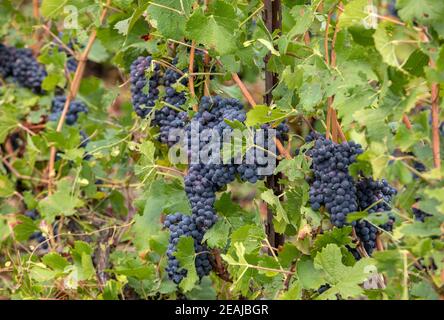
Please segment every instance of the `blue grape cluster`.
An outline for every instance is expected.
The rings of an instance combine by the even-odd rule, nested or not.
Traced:
[[[330,214],[332,223],[339,228],[347,224],[346,219],[347,214],[359,210],[367,210],[368,214],[391,211],[390,203],[397,191],[385,180],[376,181],[371,178],[360,178],[356,183],[348,172],[349,165],[355,162],[357,156],[363,152],[361,146],[351,141],[346,143],[338,144],[328,140],[317,133],[312,132],[306,139],[307,142],[314,141],[314,147],[306,153],[312,157],[312,168],[315,176],[311,183],[309,195],[312,209],[317,210],[324,206]],[[370,256],[376,247],[376,240],[378,228],[363,219],[351,223],[355,230],[357,236]],[[394,215],[389,215],[388,221],[379,227],[387,231],[392,231],[395,220]],[[348,248],[355,258],[360,257],[358,250]]]
[[[368,254],[369,255],[371,255],[376,247],[376,239],[378,231],[376,227],[367,221],[365,220],[360,220],[358,221],[353,221],[352,225],[354,226],[356,234],[363,246]]]
[[[16,51],[17,50],[13,47],[9,47],[2,44],[0,44],[0,76],[5,79],[6,78],[12,75],[12,70],[15,59]]]
[[[217,217],[214,207],[217,192],[236,179],[237,166],[233,161],[226,163],[221,162],[220,154],[209,154],[208,162],[191,164],[185,179],[185,190],[191,206],[192,213],[190,217],[176,214],[168,217],[165,226],[171,229],[170,244],[168,249],[169,263],[167,268],[170,278],[178,284],[186,274],[186,271],[181,270],[174,256],[176,239],[182,234],[190,234],[195,241],[196,256],[196,269],[200,278],[210,273],[211,269],[211,256],[207,253],[201,253],[205,248],[202,243],[204,233],[216,223]],[[216,130],[221,137],[225,130],[232,130],[225,120],[245,122],[246,116],[242,103],[235,99],[228,99],[217,96],[202,98],[199,106],[199,110],[185,129],[187,133],[187,143],[191,146],[189,155],[191,159],[191,153],[201,152],[201,146],[209,142],[208,137],[202,134],[207,129]],[[191,143],[191,124],[198,125],[200,142],[196,145]],[[186,228],[178,233],[177,228]],[[218,144],[217,149],[222,147]]]
[[[43,65],[37,62],[33,55],[31,50],[23,48],[24,49],[16,49],[14,59],[12,66],[12,76],[14,80],[20,85],[27,88],[31,89],[34,93],[43,93],[41,86],[43,81],[47,75],[47,74]]]
[[[187,83],[187,79],[178,72],[172,68],[168,68],[164,73],[163,77],[162,77],[160,82],[165,88],[165,94],[164,101],[170,105],[177,107],[182,106],[186,101],[185,92],[176,90],[175,87],[179,81],[184,87]],[[177,63],[177,59],[174,59],[172,64],[175,66]]]
[[[166,106],[161,109],[155,112],[155,116],[153,120],[153,124],[158,126],[160,131],[159,136],[159,141],[166,144],[170,147],[176,144],[179,140],[179,135],[174,134],[179,130],[183,129],[186,124],[188,119],[188,115],[185,111],[179,112],[167,106]]]
[[[82,102],[77,100],[75,100],[70,102],[70,103],[66,117],[66,124],[71,125],[75,124],[77,121],[80,113],[88,113],[88,109],[86,105]],[[49,117],[49,121],[58,121],[62,113],[66,100],[66,96],[60,95],[54,97],[51,104],[51,113]]]
[[[133,107],[137,115],[142,118],[146,118],[154,106],[159,96],[159,89],[158,89],[161,76],[160,75],[160,67],[156,64],[152,64],[152,57],[150,56],[144,57],[140,56],[131,64],[130,71],[131,94]],[[148,70],[152,71],[148,80],[146,74]]]
[[[275,154],[268,154],[263,150],[277,150],[274,139],[269,146],[269,132],[268,130],[272,128],[268,123],[261,126],[262,131],[253,131],[253,145],[246,152],[242,160],[242,164],[237,167],[237,172],[242,181],[247,181],[254,184],[259,180],[262,180],[267,176],[260,174],[260,169],[267,166],[267,161],[269,157],[275,157]],[[274,128],[276,136],[275,137],[282,142],[287,140],[289,128],[286,123],[282,122],[275,128]],[[247,160],[249,159],[254,159],[253,163]]]
[[[185,237],[189,236],[193,238],[196,256],[195,261],[196,272],[201,279],[204,275],[208,275],[212,268],[211,263],[211,259],[206,246],[202,244],[204,233],[199,229],[191,216],[184,215],[181,213],[176,213],[167,216],[164,225],[170,232],[170,237],[167,251],[168,263],[166,270],[170,279],[171,279],[178,285],[187,274],[187,270],[181,268],[178,259],[175,257],[176,247],[179,241],[180,237]]]
[[[160,80],[160,82],[165,88],[165,95],[162,100],[167,104],[161,109],[156,111],[153,120],[153,124],[159,127],[160,132],[159,137],[160,142],[167,144],[170,147],[178,142],[179,142],[179,137],[173,133],[185,127],[187,120],[187,113],[183,111],[177,111],[185,104],[186,100],[185,92],[180,92],[175,89],[175,85],[180,81],[181,85],[186,85],[186,78],[181,78],[181,74],[170,68],[165,71],[163,76]],[[177,59],[173,59],[173,65],[177,64]]]
[[[361,146],[352,141],[339,144],[333,142],[316,133],[312,133],[307,137],[306,142],[315,141],[314,146],[307,154],[312,157],[312,168],[314,176],[309,193],[312,210],[319,210],[323,205],[330,214],[331,223],[338,227],[343,227],[346,223],[346,216],[351,212],[358,210],[358,203],[356,193],[356,188],[352,178],[348,172],[349,165],[355,162],[357,156],[363,152]]]
[[[397,192],[397,190],[388,184],[388,182],[384,179],[376,181],[371,178],[364,178],[359,180],[356,184],[358,201],[360,209],[362,211],[366,210],[370,214],[389,211],[391,210],[390,203],[392,199]],[[371,255],[376,247],[376,240],[378,229],[373,225],[367,221],[363,220],[352,222],[357,236],[363,245],[367,253]],[[380,226],[383,229],[389,232],[393,230],[393,226],[396,218],[392,215],[389,215],[388,220],[385,224]]]
[[[364,178],[359,180],[356,185],[357,189],[357,194],[360,210],[366,210],[370,214],[380,212],[391,211],[390,203],[393,197],[397,194],[397,190],[390,185],[385,179],[379,180],[381,181],[376,181],[371,178]],[[387,223],[386,223],[380,227],[389,232],[393,230],[393,225],[395,221],[395,217],[392,215],[390,215]]]

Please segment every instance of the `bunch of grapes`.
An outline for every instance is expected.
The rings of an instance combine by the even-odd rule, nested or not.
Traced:
[[[397,190],[388,184],[388,182],[384,179],[379,181],[375,181],[371,178],[364,178],[359,180],[356,185],[357,190],[357,194],[360,210],[366,210],[370,214],[378,212],[383,212],[391,210],[390,203],[392,199],[397,192]],[[392,231],[395,220],[394,216],[390,215],[387,223],[386,223],[380,227],[387,231]]]
[[[185,104],[186,100],[185,92],[177,91],[175,87],[178,84],[179,80],[182,85],[186,85],[186,79],[182,77],[180,73],[168,67],[160,81],[160,82],[165,88],[165,96],[162,98],[166,105],[161,109],[155,112],[155,115],[153,120],[153,124],[159,127],[160,132],[159,139],[161,142],[166,144],[170,147],[180,141],[175,132],[184,128],[187,121],[187,113],[183,111],[177,111]],[[177,59],[173,59],[173,65],[177,64]]]
[[[333,142],[316,133],[312,133],[307,137],[307,141],[315,141],[314,146],[307,154],[312,157],[312,167],[314,175],[314,180],[312,181],[309,194],[311,206],[314,210],[319,210],[321,206],[325,206],[330,215],[331,222],[338,227],[343,227],[346,223],[346,217],[348,213],[358,210],[358,205],[355,186],[352,178],[348,172],[349,165],[355,162],[357,156],[363,152],[360,146],[352,141],[339,144]]]
[[[185,237],[189,236],[193,238],[196,256],[195,261],[195,265],[198,276],[201,278],[206,275],[208,275],[211,270],[211,266],[210,255],[206,252],[207,248],[201,244],[203,237],[203,232],[197,226],[193,218],[181,213],[176,213],[167,216],[164,225],[170,232],[170,237],[167,251],[168,263],[166,270],[170,279],[178,285],[187,274],[187,270],[181,268],[178,259],[175,257],[176,247],[179,241],[180,237]]]
[[[366,220],[361,220],[357,221],[353,221],[352,225],[354,226],[356,233],[357,236],[368,254],[369,255],[371,255],[376,247],[377,228]]]
[[[266,176],[260,173],[260,169],[267,166],[267,162],[270,157],[275,157],[275,154],[266,152],[273,150],[276,152],[276,143],[273,138],[270,143],[269,139],[274,137],[269,136],[269,130],[271,127],[268,123],[261,126],[261,131],[253,131],[253,145],[249,147],[244,156],[241,163],[237,168],[237,172],[242,181],[247,181],[251,183],[255,183],[259,180],[263,180]],[[287,124],[282,122],[275,129],[275,138],[282,142],[287,140],[289,128]],[[253,161],[249,161],[249,159],[253,159]]]
[[[43,92],[41,86],[44,79],[47,75],[44,66],[37,62],[33,55],[31,49],[17,49],[15,53],[15,57],[14,61],[12,65],[12,74],[13,78],[18,84],[22,86],[30,89],[37,94]]]
[[[88,109],[86,105],[82,102],[77,100],[75,100],[70,102],[70,103],[66,117],[66,124],[71,125],[75,124],[77,121],[80,113],[88,113]],[[49,121],[57,121],[60,117],[62,113],[66,100],[66,96],[59,95],[61,96],[55,96],[51,104],[52,105],[51,109],[51,113],[49,117]]]
[[[220,151],[224,145],[220,138],[215,142],[211,140],[211,133],[215,132],[220,137],[232,131],[227,121],[234,121],[245,122],[246,114],[241,102],[235,99],[225,98],[218,96],[212,97],[203,97],[200,102],[198,111],[185,127],[185,142],[188,147],[188,157],[191,161],[185,180],[185,191],[193,212],[190,217],[179,214],[168,216],[164,226],[170,229],[170,242],[167,253],[169,258],[168,271],[170,279],[178,284],[187,273],[180,266],[174,254],[178,240],[182,235],[191,235],[195,242],[195,249],[198,254],[196,260],[196,268],[200,277],[208,274],[211,270],[210,255],[206,253],[206,249],[202,241],[204,233],[216,223],[217,215],[214,206],[216,199],[216,193],[235,180],[237,175],[243,180],[255,182],[259,179],[257,169],[262,163],[247,164],[243,161],[240,165],[232,158],[223,162],[221,152],[213,153],[214,149]],[[159,123],[165,125],[170,131],[173,126],[167,122],[169,116],[172,123],[175,116],[181,114],[161,109],[155,114],[166,123]],[[285,139],[289,128],[284,124],[277,127],[279,132],[277,136],[281,139]],[[201,154],[202,151],[206,151],[209,158],[203,161],[200,157],[198,163],[193,162],[194,155]],[[261,144],[266,150],[270,146],[258,138],[254,140],[256,144]],[[177,99],[175,103],[185,103],[184,97]],[[211,143],[211,147],[207,150],[202,149]],[[261,129],[269,129],[268,124]],[[176,74],[175,81],[181,78]],[[166,141],[170,142],[175,140],[170,138]],[[194,141],[195,137],[199,137],[199,141]],[[195,128],[200,132],[194,132]],[[176,98],[182,96],[178,94]],[[167,103],[175,102],[171,100]]]
[[[146,57],[139,57],[131,64],[130,71],[131,94],[133,107],[137,115],[142,118],[146,118],[154,106],[159,95],[160,69],[158,65],[152,62],[152,56],[148,56]],[[150,74],[148,79],[146,73]]]
[[[217,217],[214,207],[217,192],[236,178],[236,166],[232,163],[222,163],[219,155],[210,155],[209,161],[205,163],[200,162],[195,164],[191,164],[185,179],[185,190],[191,206],[192,212],[191,217],[179,218],[184,216],[173,215],[168,217],[165,226],[171,229],[170,244],[168,249],[169,263],[168,267],[169,277],[178,284],[186,274],[180,267],[174,257],[176,239],[184,232],[191,235],[195,242],[195,249],[198,254],[196,258],[196,269],[200,277],[208,274],[211,270],[210,255],[205,252],[206,248],[202,243],[204,233],[216,223]],[[215,130],[220,134],[226,129],[231,130],[223,119],[246,121],[245,112],[241,103],[234,99],[226,99],[217,96],[215,97],[203,97],[197,112],[191,122],[199,128],[200,133],[207,129]],[[190,152],[200,152],[202,144],[209,143],[204,134],[198,134],[201,139],[197,145],[191,144],[191,123],[186,127],[187,137],[186,141],[191,147]],[[177,233],[177,227],[182,223],[182,230]],[[215,147],[221,148],[221,144]]]
[[[176,144],[179,140],[179,135],[175,134],[180,130],[183,129],[187,121],[188,117],[187,113],[184,111],[180,112],[169,107],[166,106],[161,109],[155,112],[155,116],[153,120],[153,124],[158,126],[160,131],[159,137],[159,141],[166,144],[170,147]]]
[[[169,68],[165,71],[160,83],[165,87],[165,94],[164,101],[168,104],[173,106],[178,107],[182,106],[186,101],[185,92],[176,90],[175,86],[179,83],[185,86],[187,83],[187,79],[184,77],[177,71],[171,68]],[[177,63],[177,59],[174,59],[172,64],[175,66]]]
[[[5,78],[6,78],[12,75],[12,70],[15,59],[16,49],[13,47],[9,47],[2,44],[0,44],[0,77]]]

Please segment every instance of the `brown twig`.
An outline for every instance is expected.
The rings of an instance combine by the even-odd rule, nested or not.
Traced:
[[[327,65],[330,65],[330,61],[329,44],[329,29],[331,21],[331,18],[333,14],[333,10],[330,10],[329,14],[328,12],[326,27],[325,26],[324,45],[325,57],[325,61]]]
[[[225,267],[222,261],[220,254],[220,250],[218,249],[214,249],[213,248],[212,253],[215,259],[214,264],[214,266],[216,270],[217,275],[223,280],[231,283],[233,282],[231,278],[229,273]]]
[[[306,33],[305,31],[304,38],[304,42],[306,46],[309,46],[311,41],[310,36],[310,34],[308,30]]]
[[[294,274],[296,266],[296,260],[294,260],[291,265],[290,270],[291,273],[288,273],[285,279],[284,284],[284,290],[287,291],[288,291],[292,275]]]
[[[281,155],[282,155],[287,159],[292,159],[292,158],[287,149],[282,145],[281,141],[276,138],[274,138],[275,143],[278,150]]]
[[[384,251],[384,246],[380,237],[380,234],[377,234],[376,239],[376,247],[378,251]]]
[[[246,99],[253,108],[257,105],[251,94],[249,92],[244,83],[242,82],[237,73],[232,73],[232,78],[234,81],[239,87],[242,93]]]
[[[94,29],[91,34],[89,38],[88,42],[84,50],[80,56],[78,65],[71,84],[61,116],[57,125],[56,132],[61,132],[71,101],[74,100],[78,92],[85,68],[87,58],[94,42],[98,31]],[[53,145],[50,150],[50,156],[48,170],[48,191],[50,195],[53,190],[53,180],[55,176],[55,168],[54,170],[56,151],[56,147]],[[101,25],[105,18],[107,11],[107,6],[102,11],[99,21]],[[111,0],[107,0],[107,5],[109,6]]]
[[[32,0],[33,8],[33,14],[34,18],[38,20],[40,18],[39,11],[39,0]]]
[[[37,178],[30,176],[23,175],[18,172],[4,157],[2,157],[2,161],[4,164],[11,172],[13,174],[19,179],[26,180],[30,180],[35,181],[41,183],[48,183],[48,180],[44,179]]]
[[[402,120],[408,130],[411,130],[412,129],[412,125],[407,115],[405,114],[403,114]]]
[[[336,111],[333,107],[334,100],[334,96],[332,96],[327,98],[327,107],[326,130],[326,138],[329,139],[329,136],[334,142],[338,142],[338,135],[342,141],[346,141],[346,138],[341,126],[337,117]],[[328,47],[329,39],[329,27],[331,20],[334,11],[332,10],[328,13],[327,22],[324,39],[325,60],[326,64],[333,68],[337,67],[336,66],[336,55],[335,48],[337,37],[339,30],[339,18],[341,14],[342,10],[342,2],[340,2],[338,6],[339,10],[337,14],[336,22],[336,26],[334,31],[332,40],[331,45],[331,54]]]
[[[440,169],[441,165],[440,154],[440,145],[439,122],[439,84],[433,83],[431,88],[432,100],[432,110],[431,114],[432,118],[432,144],[434,167]],[[434,63],[432,61],[431,65],[434,67]]]
[[[188,84],[191,96],[194,98],[196,95],[195,96],[194,80],[194,76],[192,75],[194,71],[195,50],[195,41],[193,40],[191,45],[189,63],[189,71]],[[193,110],[197,112],[198,110],[198,105],[196,104],[194,105],[193,106]]]

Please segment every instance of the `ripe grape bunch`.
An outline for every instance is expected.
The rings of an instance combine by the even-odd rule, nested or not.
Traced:
[[[164,72],[164,76],[160,79],[160,83],[165,87],[165,95],[163,98],[163,102],[167,105],[156,111],[153,121],[153,124],[158,126],[160,130],[159,141],[166,144],[170,147],[178,142],[178,138],[174,134],[175,130],[183,129],[187,121],[187,113],[184,111],[177,111],[185,104],[186,100],[185,92],[176,90],[175,86],[179,83],[186,86],[186,80],[180,73],[173,69],[169,68]],[[173,59],[173,65],[177,64],[177,59]]]
[[[397,190],[388,184],[388,182],[384,179],[376,181],[371,178],[361,178],[356,184],[359,209],[362,211],[366,211],[370,214],[374,214],[380,212],[386,212],[391,210],[390,203],[393,197],[397,192]],[[353,221],[352,225],[355,228],[356,234],[368,254],[371,255],[376,247],[376,241],[378,230],[376,227],[366,220],[362,220],[358,221]],[[385,224],[379,227],[389,232],[393,230],[393,225],[395,221],[395,217],[393,215],[389,215],[388,220]]]
[[[192,163],[185,178],[185,191],[191,205],[192,213],[191,217],[176,214],[168,216],[164,225],[170,229],[170,244],[168,250],[169,263],[167,268],[170,278],[178,284],[187,273],[180,267],[174,255],[179,236],[191,234],[195,242],[196,258],[196,269],[200,278],[206,275],[211,271],[210,255],[201,251],[206,249],[202,242],[204,233],[217,222],[217,216],[214,206],[216,198],[216,193],[235,180],[239,167],[246,164],[236,164],[233,159],[222,163],[220,153],[213,154],[209,152],[209,160]],[[235,99],[230,99],[216,96],[202,98],[197,112],[185,129],[187,133],[187,143],[189,147],[189,158],[202,151],[202,146],[208,144],[210,137],[204,134],[207,129],[215,130],[221,137],[224,132],[232,130],[225,120],[245,122],[246,114],[241,102]],[[200,134],[198,144],[192,143],[192,127],[197,127]],[[222,143],[215,145],[220,150]],[[239,176],[243,181],[248,179]],[[255,182],[260,178],[256,176]],[[253,172],[252,177],[257,173]]]
[[[153,63],[151,56],[144,57],[140,56],[131,64],[130,71],[131,94],[133,107],[137,115],[142,118],[146,118],[154,106],[159,95],[160,68],[157,64]],[[147,73],[150,73],[149,78],[147,78]]]
[[[86,105],[82,102],[77,100],[75,100],[70,102],[70,103],[66,117],[66,122],[68,125],[72,125],[76,123],[78,119],[80,113],[88,113],[88,109]],[[52,121],[58,121],[62,113],[66,100],[66,96],[59,95],[61,96],[55,96],[52,102],[51,115],[50,113],[49,120]]]
[[[178,284],[186,274],[186,270],[181,269],[174,255],[176,245],[180,236],[191,235],[195,241],[196,261],[196,269],[200,278],[208,274],[211,270],[210,255],[201,251],[206,249],[202,243],[203,235],[218,220],[214,207],[214,203],[216,199],[216,192],[235,179],[236,170],[234,164],[222,164],[215,157],[206,164],[199,163],[190,165],[185,181],[185,190],[193,211],[191,217],[176,214],[168,216],[164,225],[170,229],[170,242],[167,253],[169,258],[167,270],[170,278]],[[238,115],[237,120],[246,119],[242,104],[234,99],[226,99],[219,97],[203,97],[200,104],[199,109],[192,121],[202,133],[205,129],[214,129],[220,132],[226,128],[224,120],[227,116],[232,119],[234,114]],[[200,152],[199,146],[203,143],[207,143],[203,135],[198,135],[203,139],[192,152]],[[187,126],[188,140],[191,140],[191,123]]]
[[[42,93],[42,83],[45,78],[47,74],[43,65],[37,62],[37,61],[32,54],[32,50],[23,48],[21,49],[16,49],[14,57],[14,61],[12,65],[12,76],[14,80],[20,85],[27,88],[31,89],[34,93]]]
[[[198,276],[201,278],[206,275],[208,275],[211,270],[211,265],[210,256],[205,246],[201,244],[204,235],[202,230],[199,230],[193,218],[193,217],[188,216],[181,213],[176,213],[167,216],[164,225],[170,232],[170,237],[167,251],[168,263],[166,270],[170,279],[178,285],[187,274],[187,270],[181,268],[177,257],[175,257],[176,247],[179,241],[180,237],[185,237],[189,236],[193,238],[196,255],[195,265]]]
[[[358,210],[358,203],[356,193],[356,188],[352,178],[348,172],[349,165],[355,162],[357,156],[363,152],[360,146],[352,141],[339,144],[335,143],[316,133],[312,133],[306,138],[307,142],[314,141],[314,146],[307,154],[312,157],[312,166],[314,177],[309,191],[311,207],[315,210],[319,210],[323,205],[330,214],[331,223],[340,228],[346,224],[346,216],[351,212]]]
[[[0,44],[0,76],[5,79],[6,78],[12,75],[12,72],[13,64],[15,60],[16,49],[13,47],[9,47],[2,44]]]
[[[276,150],[276,145],[273,139],[269,145],[269,130],[271,127],[268,123],[261,126],[262,131],[253,131],[253,145],[247,150],[242,163],[237,168],[237,172],[242,181],[247,181],[251,183],[255,183],[259,180],[263,180],[266,176],[259,173],[260,168],[266,167],[268,158],[274,156],[273,154],[266,152],[272,150]],[[275,129],[275,137],[282,142],[287,140],[289,128],[286,123],[282,122]],[[247,160],[249,159],[255,159],[252,163]]]
[[[365,210],[370,214],[380,212],[385,212],[391,210],[390,203],[393,197],[397,192],[397,190],[391,186],[389,184],[385,179],[379,180],[381,181],[376,181],[371,178],[364,178],[359,180],[356,185],[357,189],[357,193],[360,210],[364,211]],[[387,223],[386,223],[380,227],[389,232],[393,230],[393,225],[395,221],[395,217],[393,215],[389,215]]]

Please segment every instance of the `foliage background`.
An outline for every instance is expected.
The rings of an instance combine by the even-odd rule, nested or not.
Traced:
[[[282,32],[269,33],[261,17],[262,1],[212,0],[207,9],[201,1],[181,0],[132,1],[43,0],[35,13],[36,1],[1,0],[0,35],[2,42],[12,46],[33,48],[49,74],[43,84],[45,94],[37,95],[2,79],[0,89],[0,141],[2,145],[0,172],[0,297],[7,299],[259,299],[439,299],[443,294],[444,275],[442,234],[444,218],[444,192],[439,158],[433,157],[431,104],[439,107],[438,118],[442,121],[442,89],[434,102],[430,89],[444,83],[444,3],[439,0],[398,0],[396,6],[399,17],[393,16],[389,1],[348,0],[282,1]],[[232,80],[232,73],[238,73],[259,103],[264,92],[264,68],[279,74],[279,84],[274,88],[272,106],[258,106],[248,112],[250,126],[286,118],[291,127],[291,157],[282,160],[276,171],[284,173],[285,192],[278,197],[261,182],[255,185],[234,183],[220,194],[216,206],[220,220],[206,235],[208,245],[219,259],[216,271],[199,281],[192,272],[178,288],[164,273],[168,235],[160,226],[164,214],[190,211],[183,187],[183,166],[174,167],[169,163],[166,147],[156,140],[157,130],[133,114],[129,96],[128,68],[136,56],[149,54],[157,59],[169,61],[177,54],[179,68],[188,68],[190,41],[209,52],[213,75],[211,81],[212,92],[243,99],[240,89]],[[309,157],[294,151],[301,147],[310,122],[319,132],[324,132],[328,100],[332,95],[341,126],[348,138],[361,144],[366,151],[351,169],[354,174],[361,170],[378,179],[385,178],[399,190],[392,209],[397,219],[393,233],[382,233],[383,250],[357,262],[345,247],[354,245],[351,228],[333,229],[325,213],[312,211],[308,202]],[[70,39],[76,39],[75,52],[82,52],[94,32],[95,38],[77,96],[91,110],[73,126],[65,126],[57,133],[55,122],[47,122],[51,100],[57,90],[70,87],[74,78],[65,76],[66,53],[52,49],[53,35],[58,35],[66,45]],[[268,255],[269,244],[264,228],[267,206],[273,210],[275,230],[286,235],[285,245],[278,248],[278,255]],[[48,190],[48,166],[51,145],[59,151],[53,190]],[[179,254],[182,260],[193,267],[194,248],[183,240]],[[48,238],[49,250],[28,238],[38,229]],[[69,29],[63,26],[74,18],[65,6],[78,10],[78,29]],[[196,75],[195,82],[197,95],[202,97],[206,75]],[[412,206],[431,214],[423,223],[414,219]],[[21,145],[11,152],[5,147],[17,133]],[[325,37],[328,49],[335,54],[336,64],[326,63]],[[84,130],[91,140],[85,148],[81,147],[80,129]],[[38,220],[29,219],[22,213],[34,209],[41,213]],[[385,218],[356,214],[377,224]],[[426,171],[418,172],[413,164],[418,161],[426,165]],[[200,72],[206,71],[201,56],[197,63]],[[190,96],[186,106],[190,109],[197,100]],[[376,15],[369,15],[369,4],[378,10]],[[105,22],[100,23],[100,16],[106,10]],[[324,292],[317,290],[326,284],[330,287]]]

